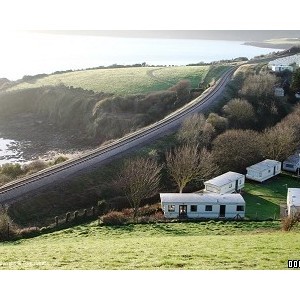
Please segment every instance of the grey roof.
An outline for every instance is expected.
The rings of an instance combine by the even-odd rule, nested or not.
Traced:
[[[192,203],[199,204],[215,204],[219,203],[232,204],[245,204],[245,202],[243,198],[240,194],[224,194],[222,195],[214,193],[160,193],[161,202],[164,203],[177,203],[194,204]]]
[[[275,160],[266,159],[266,160],[260,162],[251,166],[250,166],[245,169],[252,169],[257,171],[261,171],[269,169],[271,167],[273,167],[277,165],[278,164],[280,164],[280,162]]]
[[[291,205],[300,206],[300,188],[288,188],[288,199],[287,199],[289,204]]]
[[[294,154],[288,157],[284,162],[285,163],[291,163],[295,164],[299,163],[300,159],[299,153],[295,153],[297,154]]]
[[[203,183],[205,184],[209,184],[217,186],[224,186],[224,185],[232,182],[244,177],[244,175],[239,173],[233,172],[229,171],[231,172],[228,172],[216,177],[205,182]]]

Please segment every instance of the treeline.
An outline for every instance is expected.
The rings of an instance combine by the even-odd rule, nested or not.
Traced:
[[[62,85],[56,86],[48,86],[37,88],[0,93],[0,116],[3,121],[8,118],[15,118],[17,123],[19,114],[28,113],[42,121],[54,124],[57,128],[62,130],[75,129],[83,140],[87,140],[99,145],[105,141],[121,137],[125,134],[159,120],[169,113],[175,110],[186,103],[191,99],[190,88],[190,82],[186,80],[182,80],[167,90],[146,94],[123,96],[116,96],[112,94],[102,93],[96,93],[79,88],[67,87]]]

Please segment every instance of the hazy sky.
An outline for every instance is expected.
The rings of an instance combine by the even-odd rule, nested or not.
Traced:
[[[201,39],[224,40],[247,41],[262,41],[267,39],[278,38],[300,38],[300,30],[71,30],[67,31],[63,30],[54,30],[50,31],[44,31],[42,32],[53,34],[82,35],[89,35],[93,36],[97,35],[104,36],[123,37],[156,38],[163,38],[186,39]]]

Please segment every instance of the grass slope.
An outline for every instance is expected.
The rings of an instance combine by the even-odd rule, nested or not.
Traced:
[[[285,233],[279,230],[279,222],[217,222],[212,221],[197,223],[165,223],[138,225],[129,225],[121,227],[106,227],[98,226],[96,222],[29,239],[14,242],[0,243],[1,269],[198,269],[287,269],[287,259],[296,259],[300,249],[300,232],[298,227],[294,232]]]
[[[10,90],[31,88],[49,85],[56,85],[63,84],[67,86],[79,87],[97,92],[114,93],[114,94],[123,95],[145,93],[167,89],[178,82],[179,80],[186,79],[191,80],[193,87],[197,87],[198,83],[203,81],[209,69],[209,66],[184,66],[180,67],[165,67],[161,68],[157,67],[139,67],[123,68],[101,69],[78,71],[60,74],[55,74],[29,82],[20,83],[12,88]],[[219,75],[217,71],[215,75]]]
[[[280,174],[280,175],[268,180],[263,183],[260,183],[252,181],[247,181],[245,185],[243,196],[246,202],[246,217],[253,219],[259,219],[280,218],[280,208],[281,206],[283,211],[286,205],[287,188],[300,188],[300,179],[292,176],[288,174]]]

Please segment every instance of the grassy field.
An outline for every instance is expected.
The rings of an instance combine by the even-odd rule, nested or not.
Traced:
[[[245,185],[243,196],[246,202],[246,217],[253,219],[259,219],[280,218],[280,205],[283,211],[286,205],[287,189],[293,187],[300,188],[300,179],[290,175],[282,174],[262,183],[257,183],[253,181],[247,181]]]
[[[46,77],[35,80],[31,82],[27,82],[21,83],[11,88],[11,90],[38,87],[46,85],[56,85],[63,84],[67,86],[79,87],[97,92],[113,93],[123,95],[145,93],[167,89],[178,82],[179,80],[186,79],[191,80],[192,86],[197,87],[199,82],[203,81],[209,70],[209,66],[183,66],[181,67],[145,67],[123,68],[101,69],[77,71],[67,73],[50,75]],[[218,69],[213,72],[218,76],[220,69]]]
[[[100,226],[95,222],[87,225],[83,225],[29,239],[25,239],[13,242],[0,243],[1,269],[130,269],[193,269],[197,270],[220,269],[287,269],[287,259],[299,259],[300,241],[300,231],[298,227],[292,232],[287,233],[280,231],[280,223],[275,221],[255,222],[220,222],[210,221],[197,223],[165,223],[137,225],[129,225],[121,227],[110,227]]]

